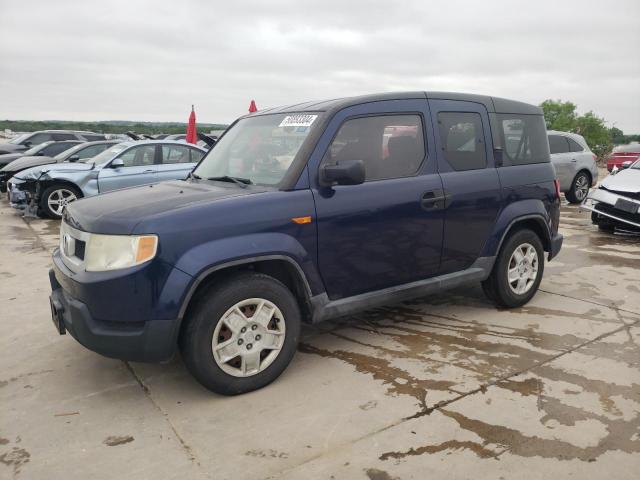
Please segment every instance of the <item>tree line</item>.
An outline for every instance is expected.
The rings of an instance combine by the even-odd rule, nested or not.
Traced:
[[[0,120],[0,131],[7,129],[18,132],[29,132],[41,130],[82,130],[108,134],[121,134],[129,131],[133,131],[137,133],[153,135],[162,133],[169,134],[179,134],[186,133],[187,124],[178,122],[141,122],[111,121],[96,122],[62,121],[26,121]],[[198,123],[197,127],[199,131],[206,132],[213,130],[223,130],[228,126],[222,124]]]
[[[573,102],[547,99],[539,105],[544,112],[547,129],[576,133],[584,137],[591,149],[600,159],[604,159],[611,151],[614,146],[629,143],[635,141],[640,141],[640,135],[625,135],[623,131],[616,127],[607,127],[604,119],[590,111],[582,115],[578,115],[576,106]]]

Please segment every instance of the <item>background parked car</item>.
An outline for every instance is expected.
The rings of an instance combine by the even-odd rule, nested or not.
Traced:
[[[24,134],[11,140],[6,143],[0,144],[0,154],[18,152],[24,151],[34,146],[45,142],[54,141],[66,141],[70,140],[87,141],[92,141],[105,140],[105,136],[101,134],[97,134],[92,132],[60,130],[43,130]]]
[[[557,176],[560,182],[560,189],[565,194],[565,198],[571,203],[580,203],[586,198],[590,188],[596,184],[598,178],[597,157],[591,150],[583,137],[574,133],[554,131],[548,131],[548,136],[552,163],[555,167]]]
[[[5,166],[17,159],[26,156],[41,156],[52,157],[69,148],[68,144],[81,143],[80,141],[75,141],[55,142],[51,141],[42,143],[22,152],[3,154],[0,155],[0,168]]]
[[[71,147],[68,146],[60,153],[53,157],[48,156],[22,157],[0,169],[0,190],[6,191],[6,182],[14,175],[21,171],[37,166],[57,163],[82,161],[90,159],[94,157],[108,148],[121,142],[118,140],[106,140],[108,141],[88,142],[55,142],[58,143],[70,143]]]
[[[621,169],[624,163],[627,162],[633,163],[636,158],[640,157],[640,143],[634,143],[626,145],[621,145],[614,148],[607,160],[607,169],[610,173],[614,167]]]
[[[65,152],[70,149],[83,142],[76,140],[71,141],[51,142],[45,142],[48,146],[49,154],[45,156],[39,153],[32,155],[22,155],[0,168],[0,192],[6,192],[7,182],[15,173],[37,165],[45,164],[54,162],[53,156]],[[40,148],[38,146],[33,148]],[[31,149],[26,152],[30,152]]]
[[[203,148],[181,142],[158,140],[124,142],[113,146],[87,162],[63,163],[33,167],[17,174],[10,181],[10,199],[14,207],[21,208],[32,201],[37,203],[41,213],[52,218],[60,218],[65,206],[76,199],[123,188],[169,180],[185,179],[206,152]]]

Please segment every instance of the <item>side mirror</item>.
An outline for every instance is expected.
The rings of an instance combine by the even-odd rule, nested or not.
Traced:
[[[622,163],[621,168],[622,169],[627,169],[631,166],[633,162],[631,161],[626,161]]]
[[[320,181],[323,186],[331,186],[336,184],[341,185],[355,185],[364,183],[365,179],[365,168],[362,160],[348,160],[333,164],[326,164],[321,167],[320,176]]]
[[[21,144],[25,146],[25,147],[29,148],[33,146],[31,141],[26,141]]]
[[[110,165],[110,168],[119,168],[124,167],[124,163],[122,159],[121,158],[117,158],[112,161]]]
[[[67,159],[69,160],[67,161],[72,162],[76,162],[81,159],[80,158],[79,155],[73,155]]]

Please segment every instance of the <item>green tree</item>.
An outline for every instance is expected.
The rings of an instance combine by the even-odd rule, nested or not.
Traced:
[[[540,106],[543,110],[546,124],[548,129],[576,133],[582,135],[591,149],[602,161],[611,150],[613,142],[612,137],[613,133],[619,134],[606,127],[604,119],[599,117],[590,111],[583,115],[578,115],[576,111],[577,107],[571,102],[564,102],[560,100],[549,100],[542,102]]]
[[[614,145],[617,145],[627,143],[623,131],[614,126],[609,129],[609,131],[611,140]]]
[[[577,115],[576,110],[576,105],[570,102],[564,102],[560,100],[555,100],[547,99],[540,106],[543,110],[547,128],[551,130],[566,131],[571,131],[575,127]]]
[[[594,153],[601,159],[605,157],[612,149],[612,143],[609,129],[606,127],[604,119],[596,116],[593,112],[590,111],[576,119],[576,125],[573,131],[583,136]]]

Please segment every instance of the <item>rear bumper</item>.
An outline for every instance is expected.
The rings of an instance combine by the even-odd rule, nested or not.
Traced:
[[[60,333],[69,332],[71,336],[88,349],[107,357],[140,362],[159,362],[169,360],[176,351],[176,335],[179,321],[175,319],[164,320],[120,321],[108,321],[95,318],[92,314],[88,305],[75,297],[64,288],[58,280],[57,276],[64,275],[64,265],[60,265],[60,260],[54,255],[54,267],[48,272],[52,290],[50,298],[52,306],[52,314],[55,315],[60,326]]]

